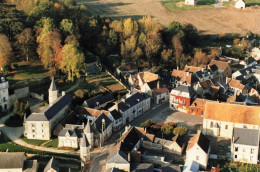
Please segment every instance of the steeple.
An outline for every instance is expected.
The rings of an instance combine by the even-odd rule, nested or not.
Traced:
[[[80,146],[81,148],[84,147],[88,147],[89,145],[89,143],[84,133],[83,135]]]
[[[90,124],[89,119],[88,119],[87,123],[84,129],[84,132],[87,133],[91,133],[92,132]]]
[[[57,91],[57,89],[54,79],[54,78],[53,76],[52,80],[49,90],[52,91]]]

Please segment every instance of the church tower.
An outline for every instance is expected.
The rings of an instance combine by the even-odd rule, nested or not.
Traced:
[[[59,94],[54,80],[54,76],[53,78],[49,89],[49,104],[50,106],[54,104],[52,103],[56,102],[54,101],[58,99],[58,94]]]
[[[89,118],[87,122],[87,123],[84,129],[84,133],[86,136],[89,142],[91,150],[93,147],[94,149],[94,135],[93,130],[90,125]]]
[[[83,132],[83,136],[80,144],[80,152],[81,164],[82,168],[86,163],[86,162],[90,160],[90,146],[88,141],[84,133]]]

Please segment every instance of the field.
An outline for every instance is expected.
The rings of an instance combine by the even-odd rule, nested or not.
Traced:
[[[145,15],[149,15],[155,17],[162,25],[167,26],[170,22],[175,21],[182,23],[190,23],[196,26],[200,30],[202,34],[210,34],[233,33],[238,33],[245,34],[249,30],[254,32],[260,34],[260,8],[252,7],[253,5],[260,5],[260,0],[246,0],[246,3],[251,6],[250,8],[243,10],[238,10],[231,7],[220,8],[218,9],[213,8],[209,8],[209,6],[214,6],[206,3],[212,3],[212,0],[201,0],[202,5],[193,9],[181,10],[176,10],[175,6],[169,2],[179,1],[181,0],[165,0],[163,5],[159,0],[114,0],[79,0],[78,3],[86,5],[88,11],[94,15],[97,15],[109,17],[116,19],[126,18],[130,17],[134,19],[139,19]],[[185,7],[188,8],[193,8],[191,7]],[[164,3],[166,6],[165,8]]]

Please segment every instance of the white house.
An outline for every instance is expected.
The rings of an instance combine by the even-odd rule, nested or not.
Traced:
[[[260,107],[258,106],[248,106],[235,104],[231,104],[214,102],[207,102],[206,105],[204,114],[203,125],[203,133],[207,135],[224,137],[231,138],[232,138],[233,134],[233,128],[238,128],[259,129],[259,125],[260,119],[259,121]]]
[[[251,51],[251,56],[256,60],[260,60],[260,48],[255,47],[255,49],[254,47]]]
[[[235,4],[235,8],[238,9],[245,9],[245,4],[244,0],[237,0]]]
[[[128,79],[128,82],[131,87],[140,87],[144,85],[145,83],[153,81],[159,79],[159,78],[158,74],[156,74],[149,72],[139,72],[139,73],[134,75],[130,75]]]
[[[52,131],[59,122],[67,116],[72,100],[72,97],[68,95],[65,95],[65,92],[62,92],[62,95],[59,95],[58,91],[55,84],[54,79],[53,79],[51,83],[51,85],[49,89],[49,105],[40,112],[38,113],[32,113],[24,122],[24,136],[28,138],[29,139],[50,140],[52,133]]]
[[[185,0],[185,5],[196,5],[197,4],[197,0]]]
[[[207,168],[208,158],[209,160],[210,146],[210,142],[206,136],[200,131],[198,131],[198,133],[189,140],[186,152],[186,159],[185,164],[188,162],[195,162],[199,164],[200,168],[205,170]]]
[[[115,109],[113,110],[107,115],[109,119],[113,122],[113,130],[116,131],[120,129],[123,125],[123,117],[121,113]]]
[[[8,81],[4,78],[6,77],[1,76],[3,77],[0,77],[0,114],[2,110],[3,111],[6,111],[8,109],[8,105],[9,91],[8,92],[9,85]]]
[[[120,170],[122,170],[126,172],[130,172],[130,162],[128,160],[128,156],[122,151],[119,150],[110,155],[109,156],[106,162],[106,169],[116,168]]]
[[[233,161],[237,161],[247,163],[257,164],[258,159],[259,145],[259,130],[254,129],[240,128],[234,128],[234,134],[231,141],[231,158]]]

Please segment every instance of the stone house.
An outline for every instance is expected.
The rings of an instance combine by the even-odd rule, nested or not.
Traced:
[[[109,119],[113,122],[113,130],[116,131],[120,129],[123,125],[123,117],[121,113],[115,109],[113,110],[107,115]]]
[[[235,8],[238,9],[245,9],[245,1],[243,0],[237,0],[235,4]]]
[[[37,172],[38,168],[38,165],[37,160],[27,160],[26,156],[24,152],[1,152],[0,155],[0,171],[3,172]]]
[[[248,94],[248,90],[244,84],[243,86],[242,82],[241,84],[239,80],[228,78],[226,78],[226,82],[229,87],[229,91],[230,91],[237,95],[240,94],[241,94],[245,96]]]
[[[213,136],[218,137],[218,136],[223,137],[232,138],[233,134],[233,128],[238,128],[259,129],[259,121],[260,107],[254,106],[248,106],[235,104],[231,104],[214,102],[207,102],[206,105],[203,122],[203,132],[204,134]]]
[[[207,95],[211,95],[213,97],[217,98],[220,92],[221,87],[219,86],[214,85],[212,81],[211,80],[207,80],[199,83],[197,83],[197,85],[193,87],[196,92],[202,96],[200,97],[205,97]]]
[[[59,162],[53,157],[52,157],[44,169],[44,171],[42,172],[59,172]]]
[[[112,94],[104,95],[100,94],[92,98],[85,100],[83,104],[82,105],[82,106],[94,109],[100,109],[105,107],[110,103],[111,103],[115,100]]]
[[[145,83],[150,82],[156,80],[160,79],[159,78],[159,76],[160,75],[149,72],[140,72],[134,75],[130,75],[128,79],[128,83],[130,87],[136,87],[134,88],[142,87]]]
[[[88,140],[84,134],[83,135],[83,136],[80,143],[80,154],[81,162],[81,166],[83,166],[86,164],[84,163],[90,161],[90,145],[88,141]]]
[[[5,78],[5,77],[0,75],[0,114],[2,110],[3,111],[7,111],[8,109],[8,103],[9,93],[8,89],[9,87],[9,83]]]
[[[128,159],[128,156],[122,151],[119,150],[110,155],[109,156],[106,162],[106,169],[116,168],[120,170],[122,170],[126,172],[130,172],[130,163]]]
[[[62,95],[59,96],[59,94],[55,84],[54,79],[53,79],[51,83],[51,85],[49,89],[49,105],[41,111],[38,113],[32,113],[29,117],[24,119],[24,136],[28,138],[29,139],[50,140],[51,136],[52,136],[52,132],[56,125],[68,115],[68,111],[70,110],[70,106],[72,101],[72,97],[68,95],[65,95],[65,92],[62,92]]]
[[[191,114],[200,116],[204,116],[204,114],[206,102],[213,102],[213,101],[205,99],[197,98],[196,97],[195,102],[194,100],[189,108],[188,113]]]
[[[197,4],[197,0],[185,0],[185,5],[196,5]]]
[[[170,94],[170,108],[175,109],[186,112],[189,108],[191,104],[192,100],[196,98],[196,94],[192,87],[183,85],[180,85],[180,86],[173,89],[172,90]]]
[[[231,142],[231,158],[233,161],[237,161],[247,163],[257,164],[258,160],[259,144],[259,130],[254,129],[240,128],[234,128],[234,131],[233,136]]]
[[[114,103],[116,104],[108,110],[111,111],[115,109],[122,114],[123,118],[123,125],[125,125],[130,122],[135,118],[141,115],[150,109],[151,102],[151,98],[145,93],[140,93],[138,92],[118,103]]]
[[[206,136],[200,131],[198,131],[198,133],[189,140],[186,152],[186,161],[184,162],[193,162],[193,161],[199,164],[200,168],[205,170],[207,167],[209,156],[210,150],[211,150],[210,146],[210,142]]]
[[[200,70],[194,73],[194,75],[198,78],[199,82],[201,82],[212,79],[214,77],[214,73],[212,72],[210,68],[207,68]]]
[[[216,60],[212,59],[209,65],[209,66],[213,66],[211,67],[210,67],[213,72],[214,72],[216,67],[217,67],[217,73],[218,75],[222,75],[224,78],[227,77],[231,77],[232,73],[232,70],[229,64],[229,62],[225,61]]]
[[[137,74],[138,72],[138,68],[136,64],[137,63],[131,62],[130,63],[126,63],[121,65],[116,68],[116,72],[118,76],[123,76],[126,80],[130,75],[131,74]]]
[[[196,80],[195,79],[197,78],[194,78],[192,73],[190,72],[186,72],[181,70],[175,69],[173,69],[171,76],[172,76],[172,80],[171,78],[174,87],[176,87],[180,85],[185,85],[192,86]]]
[[[187,66],[185,66],[183,71],[188,72],[192,74],[196,73],[196,72],[201,70],[204,68],[192,66],[185,65]]]
[[[169,91],[165,86],[164,88],[159,80],[153,80],[155,81],[148,82],[144,84],[141,88],[141,92],[147,93],[148,95],[152,97],[152,102],[156,103],[157,104],[163,103],[164,102],[168,100],[169,100]]]

